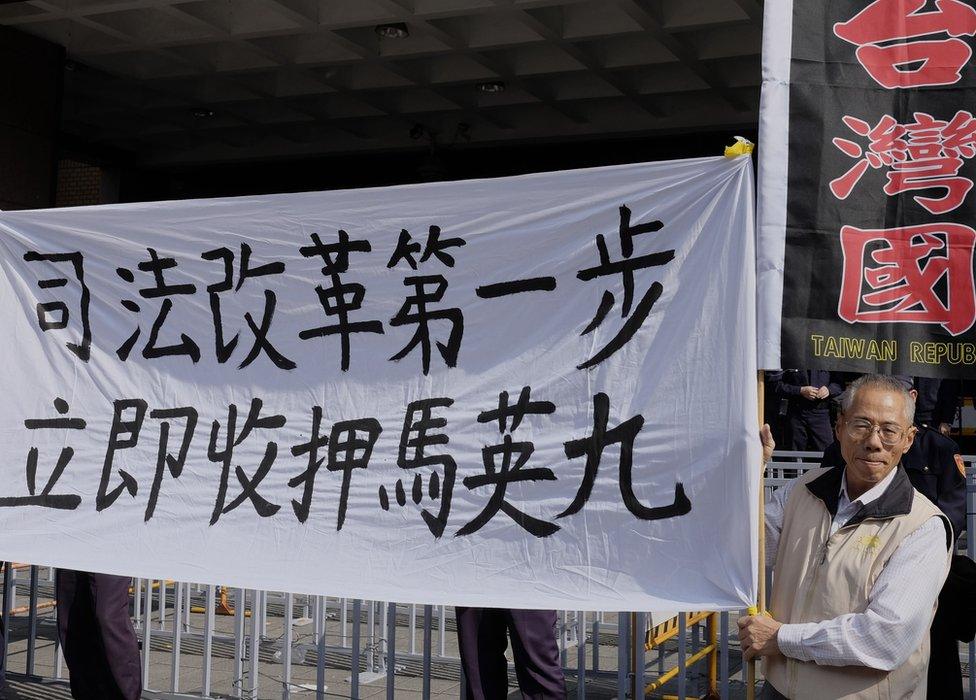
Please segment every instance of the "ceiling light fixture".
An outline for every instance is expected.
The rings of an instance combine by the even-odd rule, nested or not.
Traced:
[[[211,118],[216,115],[212,110],[201,108],[196,108],[192,110],[192,114],[195,118],[200,119],[206,119]]]
[[[477,84],[477,87],[480,92],[492,94],[504,92],[506,88],[505,82],[498,80],[496,81],[488,81]]]
[[[403,39],[409,37],[409,31],[406,23],[393,23],[389,24],[382,24],[375,27],[376,34],[382,38],[391,39]]]

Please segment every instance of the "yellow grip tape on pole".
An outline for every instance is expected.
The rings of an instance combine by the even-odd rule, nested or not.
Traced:
[[[728,158],[733,158],[744,155],[749,155],[753,153],[755,147],[754,143],[745,138],[740,136],[735,137],[736,142],[734,145],[726,147],[723,155]]]

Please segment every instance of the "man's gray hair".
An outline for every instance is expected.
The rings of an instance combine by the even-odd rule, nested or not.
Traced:
[[[900,380],[888,375],[868,374],[860,377],[850,384],[840,397],[841,412],[846,415],[853,404],[856,394],[862,388],[867,387],[876,388],[903,396],[905,408],[905,416],[908,426],[913,425],[915,410],[915,402],[904,383]]]

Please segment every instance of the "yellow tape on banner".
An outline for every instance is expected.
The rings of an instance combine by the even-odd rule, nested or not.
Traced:
[[[724,153],[725,157],[729,158],[733,158],[744,155],[749,155],[753,153],[755,147],[754,143],[740,136],[735,136],[736,142],[734,145],[726,147]]]

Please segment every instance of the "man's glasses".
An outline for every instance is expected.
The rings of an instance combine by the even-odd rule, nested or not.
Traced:
[[[877,425],[862,419],[854,419],[845,422],[846,433],[853,439],[857,441],[867,440],[876,430],[879,432],[881,443],[888,448],[898,443],[906,434],[907,430],[893,424]]]

